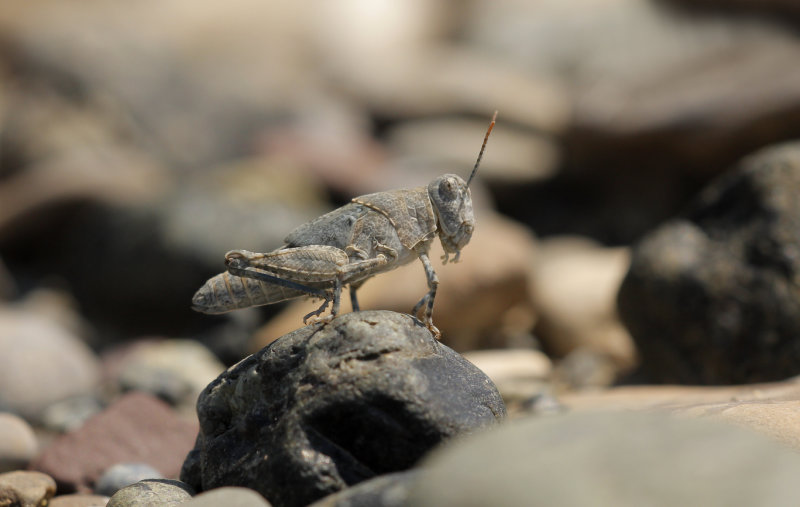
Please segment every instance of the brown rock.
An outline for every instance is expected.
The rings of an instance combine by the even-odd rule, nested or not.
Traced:
[[[109,497],[100,495],[82,494],[70,494],[57,496],[51,499],[47,507],[105,507],[109,500]]]
[[[535,253],[535,242],[527,229],[509,220],[487,212],[481,212],[477,218],[476,229],[471,241],[462,252],[460,263],[440,266],[436,260],[444,253],[437,239],[429,253],[440,281],[433,314],[435,324],[443,332],[443,342],[460,351],[490,346],[499,348],[517,340],[525,341],[534,321],[528,289],[531,260]],[[382,309],[408,313],[427,291],[426,279],[420,263],[416,262],[370,279],[358,293],[361,310]],[[301,326],[303,316],[319,306],[318,302],[302,301],[293,304],[257,332],[252,345],[253,351],[258,350],[276,338]],[[342,306],[342,312],[350,311],[349,305],[345,302]]]
[[[56,493],[56,483],[52,478],[45,474],[33,471],[16,471],[0,474],[0,505],[12,507],[37,507],[43,505],[47,505],[47,501]]]
[[[49,474],[58,482],[60,491],[89,492],[93,484],[108,467],[121,462],[134,462],[150,464],[166,477],[177,477],[185,456],[193,446],[197,430],[197,424],[179,418],[169,406],[152,396],[141,393],[133,392],[123,396],[101,413],[93,417],[77,430],[62,436],[49,445],[31,467]]]

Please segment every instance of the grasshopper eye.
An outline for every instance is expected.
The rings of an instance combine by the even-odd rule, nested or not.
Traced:
[[[438,190],[439,196],[444,200],[449,201],[453,200],[458,197],[459,194],[457,182],[450,178],[446,178],[441,181]]]

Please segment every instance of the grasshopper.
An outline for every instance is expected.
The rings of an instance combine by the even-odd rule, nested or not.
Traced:
[[[422,262],[427,280],[428,291],[413,308],[412,313],[417,318],[423,310],[421,320],[438,339],[441,333],[432,323],[432,311],[439,281],[427,254],[437,234],[444,249],[443,263],[458,262],[461,249],[470,241],[475,225],[469,185],[478,169],[497,116],[495,111],[484,138],[477,160],[467,181],[454,174],[446,174],[435,179],[426,186],[380,192],[353,198],[350,203],[298,227],[287,236],[283,247],[268,253],[256,253],[243,250],[232,250],[225,255],[226,271],[211,278],[195,294],[192,301],[194,310],[214,315],[246,307],[271,304],[303,296],[310,296],[324,299],[320,307],[303,318],[304,325],[311,316],[319,317],[332,301],[331,315],[317,320],[330,320],[338,314],[342,287],[348,285],[353,312],[359,310],[356,292],[365,281],[376,274],[392,270],[417,258]]]

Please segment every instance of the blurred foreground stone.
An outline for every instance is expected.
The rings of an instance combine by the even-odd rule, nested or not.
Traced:
[[[789,381],[772,383],[717,387],[697,386],[622,386],[606,390],[565,393],[559,398],[569,409],[578,411],[595,410],[611,410],[662,411],[682,416],[708,418],[726,421],[761,433],[790,448],[800,452],[800,383],[795,379]]]
[[[330,495],[310,505],[309,507],[403,507],[408,506],[407,501],[410,493],[410,489],[415,483],[420,473],[417,469],[382,475]]]
[[[800,469],[800,456],[756,434],[717,421],[676,418],[663,413],[577,413],[519,420],[437,451],[423,462],[418,482],[413,488],[407,505],[441,507],[473,505],[514,506],[578,506],[619,507],[695,505],[726,507],[731,505],[796,506],[800,486],[796,479]]]
[[[426,328],[409,316],[385,311],[365,311],[341,315],[328,324],[309,325],[286,335],[226,371],[205,390],[197,403],[201,427],[194,450],[187,456],[180,478],[199,491],[225,486],[245,486],[257,490],[276,506],[301,506],[344,488],[382,474],[409,469],[432,447],[447,439],[494,425],[505,417],[505,407],[495,387],[483,373],[452,350],[437,342]]]
[[[790,377],[800,372],[800,200],[800,142],[765,149],[746,159],[735,169],[709,186],[692,204],[685,214],[650,233],[634,248],[631,267],[619,292],[619,308],[623,321],[633,336],[641,354],[643,374],[658,382],[720,384],[775,380]]]

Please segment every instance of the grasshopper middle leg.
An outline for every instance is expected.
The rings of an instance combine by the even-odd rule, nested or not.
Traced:
[[[423,321],[426,326],[434,335],[438,340],[441,336],[441,332],[433,324],[432,317],[433,305],[439,282],[438,277],[434,270],[427,254],[423,252],[418,255],[423,265],[427,280],[429,291],[414,307],[412,311],[413,315],[418,316],[421,309],[424,307]]]

